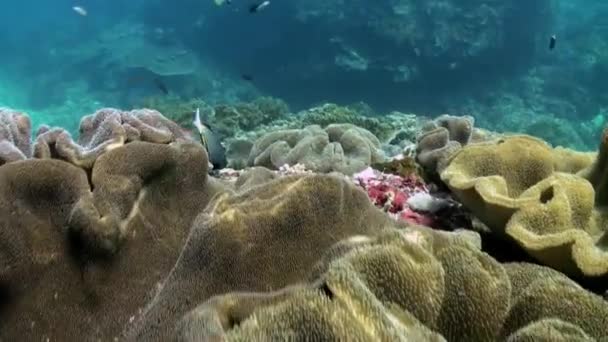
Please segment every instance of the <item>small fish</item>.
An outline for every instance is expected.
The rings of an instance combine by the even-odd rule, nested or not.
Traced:
[[[77,13],[82,16],[87,16],[88,13],[87,13],[86,9],[80,6],[75,6],[71,8]]]
[[[154,82],[157,87],[158,88],[166,95],[168,95],[169,92],[168,89],[164,83],[160,78],[154,78]]]
[[[206,126],[202,122],[200,118],[200,110],[198,107],[196,110],[194,119],[193,124],[199,133],[200,138],[203,146],[206,150],[208,153],[208,143],[205,132]]]
[[[555,48],[556,43],[556,39],[557,39],[556,35],[552,35],[550,38],[549,43],[549,49],[552,50]]]
[[[219,6],[223,5],[225,3],[229,5],[232,3],[232,0],[214,0],[215,4]]]
[[[208,154],[209,162],[213,165],[213,169],[217,170],[226,167],[227,163],[225,155],[225,150],[219,138],[200,117],[200,108],[197,108],[194,114],[193,124],[197,130],[202,144]]]
[[[243,80],[251,82],[254,80],[253,76],[249,74],[242,74],[241,77]]]
[[[249,12],[252,13],[256,13],[260,11],[269,5],[270,5],[270,1],[267,0],[260,3],[251,5],[249,9]]]

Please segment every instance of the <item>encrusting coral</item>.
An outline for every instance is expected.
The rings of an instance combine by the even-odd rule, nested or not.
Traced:
[[[589,154],[565,153],[563,149],[555,150],[541,140],[527,136],[512,136],[485,143],[470,145],[458,152],[451,160],[448,167],[441,173],[441,177],[458,199],[495,233],[513,239],[528,253],[544,264],[571,275],[600,276],[608,274],[608,253],[605,248],[608,237],[608,214],[605,208],[605,170],[607,131],[605,131],[596,161],[590,165]]]
[[[432,231],[422,227],[410,227],[400,230],[390,229],[375,237],[359,236],[339,243],[332,248],[318,266],[322,273],[308,283],[271,292],[250,293],[236,292],[214,297],[184,316],[176,328],[178,339],[184,341],[219,339],[227,341],[241,341],[283,339],[347,340],[366,341],[386,340],[467,341],[520,340],[533,334],[545,340],[566,340],[573,335],[599,339],[608,337],[608,304],[599,297],[584,290],[564,276],[548,268],[524,263],[501,264],[479,250],[474,241],[457,233]],[[573,302],[582,303],[574,311],[566,308]]]
[[[350,124],[331,124],[324,129],[315,125],[300,129],[282,130],[269,133],[256,141],[251,150],[248,163],[251,166],[263,166],[276,169],[285,164],[291,165],[304,164],[308,169],[318,172],[327,172],[336,171],[349,175],[362,170],[374,163],[382,162],[385,158],[380,148],[380,143],[375,136],[366,130]]]

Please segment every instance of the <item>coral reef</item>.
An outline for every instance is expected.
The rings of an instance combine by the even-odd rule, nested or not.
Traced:
[[[272,132],[258,139],[254,144],[249,156],[248,165],[257,166],[264,166],[270,168],[278,168],[285,164],[292,165],[300,163],[305,165],[308,169],[320,172],[337,171],[349,175],[362,170],[371,164],[383,161],[385,157],[380,149],[380,143],[375,136],[366,130],[350,124],[331,124],[324,129],[316,125],[307,126],[303,129],[284,130]]]
[[[498,135],[474,128],[471,118],[443,116],[428,124],[432,132],[441,132],[435,142],[423,133],[416,159],[407,152],[389,161],[382,157],[379,141],[371,132],[351,124],[334,124],[271,132],[255,142],[246,164],[269,163],[272,169],[256,166],[244,170],[222,169],[209,174],[209,157],[204,148],[179,126],[156,111],[147,109],[128,111],[106,108],[82,119],[77,140],[61,128],[41,127],[32,142],[28,116],[5,108],[0,113],[0,227],[0,340],[114,340],[118,341],[211,340],[249,341],[267,339],[485,341],[545,341],[600,340],[608,338],[608,302],[596,294],[606,292],[605,284],[581,287],[608,274],[606,254],[608,129],[604,131],[598,153],[582,153],[551,145],[526,135]],[[488,234],[517,244],[541,265],[503,260],[488,250]],[[415,161],[427,161],[445,184],[433,184]],[[481,235],[472,230],[471,213],[489,229]],[[248,140],[236,155],[245,158]],[[446,154],[440,151],[449,144],[458,147]]]
[[[405,177],[381,173],[369,168],[353,176],[358,185],[365,189],[372,202],[379,207],[396,218],[402,219],[412,223],[433,226],[433,221],[432,217],[414,212],[407,204],[408,199],[418,193],[428,193],[428,190],[422,180],[413,175]]]
[[[582,113],[575,108],[562,97],[553,100],[554,94],[539,94],[535,86],[527,86],[528,81],[522,81],[523,85],[517,85],[518,89],[496,89],[486,96],[492,101],[477,101],[469,99],[464,103],[459,103],[458,99],[451,101],[450,108],[455,112],[461,112],[474,113],[477,119],[476,124],[491,130],[499,132],[516,132],[526,134],[540,138],[554,146],[561,146],[583,151],[593,151],[596,147],[596,142],[604,125],[603,118],[606,114],[600,113],[593,119],[582,119],[592,113],[591,111]],[[551,79],[542,76],[542,80]],[[536,94],[530,99],[531,94]]]
[[[256,141],[275,132],[286,130],[299,130],[307,126],[319,126],[323,128],[332,124],[351,124],[371,132],[381,144],[380,147],[386,155],[391,156],[399,154],[412,145],[419,131],[424,120],[413,115],[394,112],[381,116],[375,115],[369,106],[363,103],[356,104],[345,107],[330,103],[303,111],[291,116],[276,116],[273,120],[249,130],[236,129],[236,134],[233,127],[238,126],[237,121],[226,126],[234,136],[225,140],[228,150],[228,166],[235,168],[244,168],[248,163],[245,157],[246,154],[253,153],[252,148]],[[273,104],[275,100],[266,100]]]
[[[418,123],[415,116],[395,112],[380,116],[374,116],[370,115],[371,109],[364,106],[339,106],[332,103],[328,103],[321,106],[315,107],[298,113],[298,118],[302,126],[311,125],[317,125],[324,127],[331,124],[340,123],[348,123],[365,129],[371,132],[383,142],[389,140],[399,132],[401,133],[401,140],[405,139],[414,140],[417,133]]]
[[[523,263],[501,264],[479,250],[474,240],[465,235],[434,232],[413,226],[400,231],[390,230],[377,237],[361,236],[343,241],[332,248],[316,267],[319,277],[304,285],[286,288],[276,292],[254,293],[236,292],[214,297],[190,312],[178,323],[177,334],[182,340],[217,339],[236,341],[280,339],[358,340],[488,341],[497,340],[516,340],[532,335],[548,340],[566,339],[579,336],[601,339],[607,337],[608,304],[599,297],[586,291],[564,276],[550,269]],[[568,310],[571,300],[583,305],[576,310]]]
[[[198,217],[178,262],[163,284],[159,292],[129,329],[127,336],[129,340],[165,340],[174,333],[174,324],[181,316],[201,302],[213,296],[232,291],[261,291],[276,290],[305,280],[321,254],[335,242],[356,235],[374,235],[386,226],[394,225],[394,221],[372,206],[364,192],[345,179],[331,175],[289,176],[270,181],[265,171],[260,185],[251,184],[235,195],[226,194],[220,197]]]
[[[488,134],[481,130],[473,128],[474,118],[470,116],[454,116],[446,114],[426,123],[417,139],[416,150],[416,160],[431,174],[437,174],[443,169],[450,158],[452,156],[464,146],[472,142],[482,141],[488,138]]]
[[[115,147],[97,155],[89,172],[75,164],[63,160],[53,153],[43,159],[30,159],[0,165],[0,287],[2,291],[0,338],[8,340],[76,340],[86,336],[93,339],[111,340],[117,336],[128,321],[148,300],[149,292],[171,269],[187,236],[189,227],[196,216],[222,187],[207,177],[207,158],[203,148],[198,144],[186,141],[170,142],[170,131],[162,131],[162,135],[149,135],[142,130],[142,136],[162,137],[167,144],[137,141]],[[109,126],[93,124],[92,117],[83,131],[83,139],[105,141]]]
[[[167,96],[153,96],[144,98],[141,103],[141,107],[155,110],[159,112],[182,127],[191,127],[193,119],[193,114],[197,108],[204,108],[207,106],[206,102],[200,99],[196,98],[188,100],[184,100],[174,94],[170,94]]]
[[[368,168],[352,176],[354,182],[365,190],[372,203],[395,219],[403,220],[410,223],[423,225],[440,229],[453,230],[471,226],[471,218],[462,210],[462,206],[451,198],[449,194],[443,192],[431,191],[433,184],[427,184],[416,172],[392,174]]]
[[[249,103],[238,103],[234,105],[219,105],[215,106],[209,118],[218,132],[226,137],[237,135],[242,132],[252,131],[263,125],[267,125],[276,120],[285,118],[289,112],[289,108],[285,102],[279,99],[268,97],[260,97]]]
[[[174,95],[160,97],[150,97],[143,101],[143,106],[147,108],[153,108],[183,127],[191,127],[193,118],[193,114],[197,108],[200,108],[207,124],[217,133],[224,138],[228,138],[241,135],[245,132],[249,132],[260,128],[261,126],[271,124],[273,121],[285,118],[289,112],[289,108],[285,102],[279,99],[270,97],[259,97],[250,102],[239,102],[233,105],[223,104],[212,105],[198,98],[188,100],[184,100]]]
[[[605,211],[605,162],[608,131],[605,131],[597,159],[593,164],[589,154],[566,153],[563,149],[553,150],[543,141],[527,136],[512,136],[485,143],[470,145],[461,150],[454,156],[449,165],[440,175],[460,201],[494,232],[512,239],[531,255],[544,264],[574,276],[582,275],[590,277],[608,275],[608,256],[605,252],[605,243],[608,232],[608,217]]]
[[[347,6],[341,0],[323,1],[317,0],[299,4],[296,8],[298,18],[304,22],[312,22],[317,26],[324,27],[331,24],[335,32],[358,32],[358,35],[343,33],[332,37],[338,52],[335,58],[336,64],[350,70],[366,71],[372,67],[393,71],[396,82],[434,78],[439,69],[446,71],[484,66],[486,59],[503,53],[507,54],[510,43],[521,47],[520,55],[511,64],[526,64],[536,48],[534,36],[525,37],[520,32],[548,32],[554,10],[551,0],[538,1],[533,4],[492,2],[477,0],[465,3],[449,0],[422,2],[402,0],[378,4],[372,8],[366,7],[362,0]],[[397,59],[384,55],[383,51],[399,51]],[[379,41],[372,48],[365,48],[370,45],[359,36],[367,40]],[[512,24],[516,16],[518,25]],[[505,70],[493,70],[494,74]]]
[[[59,158],[79,166],[90,169],[97,158],[105,152],[133,141],[141,141],[165,144],[179,140],[185,140],[190,139],[189,133],[156,111],[146,109],[134,110],[126,112],[111,108],[104,108],[91,115],[83,117],[80,124],[80,133],[76,143],[72,138],[69,132],[61,128],[51,128],[43,126],[39,129],[34,146],[34,158]]]
[[[30,138],[31,130],[31,123],[29,117],[19,112],[4,108],[0,108],[0,166],[7,163],[19,160],[30,158],[32,154],[32,150]]]

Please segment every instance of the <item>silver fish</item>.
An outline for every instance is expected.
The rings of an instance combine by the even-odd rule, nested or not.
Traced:
[[[80,6],[75,6],[71,8],[77,13],[82,16],[87,16],[88,13],[87,13],[86,9]]]
[[[227,163],[224,146],[222,145],[220,137],[211,130],[209,126],[201,119],[200,108],[197,108],[195,112],[193,123],[199,134],[200,140],[208,155],[209,161],[213,166],[214,169],[220,169],[225,167]]]
[[[202,144],[209,154],[208,143],[205,132],[206,128],[206,127],[202,122],[200,118],[200,110],[198,107],[196,110],[194,119],[193,124],[197,130],[199,134],[201,141]]]

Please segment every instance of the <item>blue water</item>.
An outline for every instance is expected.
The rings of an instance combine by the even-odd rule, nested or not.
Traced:
[[[231,5],[216,6],[212,0],[132,1],[44,1],[23,0],[6,2],[0,15],[0,105],[23,110],[31,115],[36,125],[44,123],[61,126],[76,132],[80,117],[106,106],[126,108],[142,106],[149,100],[170,96],[186,100],[200,98],[211,103],[249,101],[262,95],[286,100],[294,111],[327,102],[343,104],[365,101],[380,115],[393,110],[428,115],[445,113],[474,115],[481,126],[502,131],[518,131],[539,135],[553,143],[581,149],[594,149],[608,106],[608,28],[604,19],[608,13],[608,4],[600,0],[468,1],[451,0],[409,1],[275,0],[261,12],[253,14],[247,10],[253,2],[234,0]],[[181,53],[188,57],[173,63],[153,63]],[[550,35],[558,35],[556,49],[548,50]],[[77,4],[89,13],[83,17],[71,9]],[[166,96],[155,81],[159,79],[169,92]],[[252,81],[242,79],[242,74],[251,75]]]

